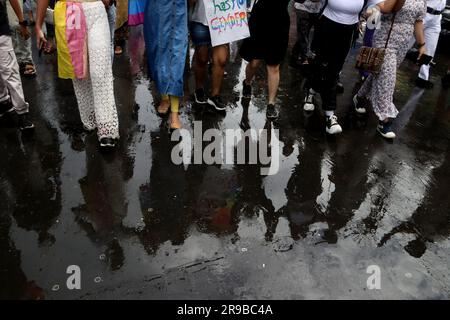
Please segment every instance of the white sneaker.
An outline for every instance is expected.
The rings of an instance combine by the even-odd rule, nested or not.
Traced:
[[[366,114],[367,112],[367,111],[361,100],[359,98],[357,94],[353,97],[353,102],[355,110],[358,114]]]
[[[339,123],[338,124],[338,120],[337,116],[333,115],[334,116],[327,117],[326,124],[326,132],[331,135],[333,135],[338,134],[343,132],[343,130]]]
[[[392,140],[396,138],[396,134],[393,132],[392,127],[392,123],[390,122],[382,122],[380,121],[377,127],[377,131],[378,131],[380,135],[386,139],[390,139]]]
[[[310,89],[307,94],[305,98],[303,107],[304,111],[311,112],[315,110],[314,97],[315,99],[315,92],[311,89]]]

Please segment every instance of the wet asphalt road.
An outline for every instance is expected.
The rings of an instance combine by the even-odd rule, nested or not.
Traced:
[[[279,130],[283,150],[280,172],[275,176],[261,177],[258,165],[240,165],[224,167],[202,165],[176,166],[170,160],[170,140],[165,123],[155,114],[153,89],[145,75],[132,76],[141,68],[139,62],[129,63],[131,52],[116,58],[114,66],[116,96],[121,122],[121,140],[116,152],[105,154],[99,152],[95,135],[88,135],[82,131],[71,83],[56,78],[55,56],[36,57],[38,78],[24,80],[25,91],[37,126],[33,136],[23,136],[12,126],[2,121],[0,131],[0,298],[91,299],[115,298],[134,299],[251,299],[356,298],[394,299],[405,298],[450,298],[450,92],[441,88],[440,78],[448,61],[446,50],[441,50],[433,73],[434,89],[425,91],[414,88],[415,65],[405,61],[399,73],[395,101],[401,112],[395,126],[399,137],[394,143],[387,143],[375,134],[376,119],[372,114],[366,119],[357,118],[350,110],[352,92],[358,76],[350,58],[342,75],[346,90],[339,98],[338,114],[344,125],[344,133],[335,139],[326,139],[321,114],[304,115],[301,108],[303,79],[299,71],[284,64],[279,99],[282,106],[281,119],[272,125]],[[255,97],[249,105],[239,100],[245,65],[233,51],[224,87],[225,97],[229,104],[226,116],[196,113],[187,96],[182,112],[182,121],[188,129],[194,120],[202,120],[204,128],[268,128],[265,118],[265,79],[262,71],[255,84]],[[70,265],[79,265],[82,273],[81,290],[68,290],[66,268]],[[381,290],[368,290],[366,268],[377,264],[381,270]],[[133,34],[130,43],[138,43]]]

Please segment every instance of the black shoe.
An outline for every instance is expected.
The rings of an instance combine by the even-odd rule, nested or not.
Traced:
[[[206,95],[204,89],[200,88],[202,89],[197,89],[194,93],[195,102],[198,104],[206,104],[208,103]]]
[[[0,118],[4,116],[4,115],[13,111],[14,109],[14,108],[10,100],[8,100],[5,102],[0,103]]]
[[[252,95],[252,86],[246,83],[245,79],[243,82],[243,97],[249,99],[251,99]]]
[[[101,138],[99,142],[100,142],[100,147],[105,148],[114,148],[116,144],[115,140],[112,138]]]
[[[275,105],[271,104],[270,103],[267,107],[266,112],[266,116],[269,120],[273,120],[278,118],[279,116],[279,112]]]
[[[209,98],[208,100],[208,104],[213,107],[214,107],[215,110],[218,111],[222,112],[226,110],[226,106],[222,101],[221,97],[218,94],[217,96]]]
[[[18,117],[18,122],[19,128],[21,131],[30,130],[34,129],[34,125],[29,119],[29,114],[27,113],[23,113],[25,114],[19,114]]]
[[[392,129],[392,121],[386,122],[379,121],[377,128],[378,133],[384,138],[387,139],[391,139],[391,140],[396,138],[396,135]]]
[[[429,89],[433,88],[433,83],[427,80],[423,79],[419,77],[418,77],[415,82],[415,85],[420,88]]]

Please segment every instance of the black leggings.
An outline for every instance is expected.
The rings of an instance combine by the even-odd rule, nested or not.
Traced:
[[[313,65],[313,71],[310,77],[307,85],[307,89],[311,88],[320,93],[323,105],[323,110],[332,111],[336,110],[336,87],[338,78],[345,62],[347,56],[357,36],[357,25],[344,25],[333,21],[322,15],[315,27],[314,38],[312,44],[312,50],[316,55]]]

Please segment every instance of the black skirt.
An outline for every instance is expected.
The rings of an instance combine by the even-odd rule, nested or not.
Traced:
[[[254,6],[249,19],[249,25],[251,37],[244,40],[240,50],[240,54],[244,60],[249,61],[256,59],[263,60],[269,65],[279,65],[284,59],[286,55],[289,40],[290,18],[288,10],[289,0],[259,0]]]

